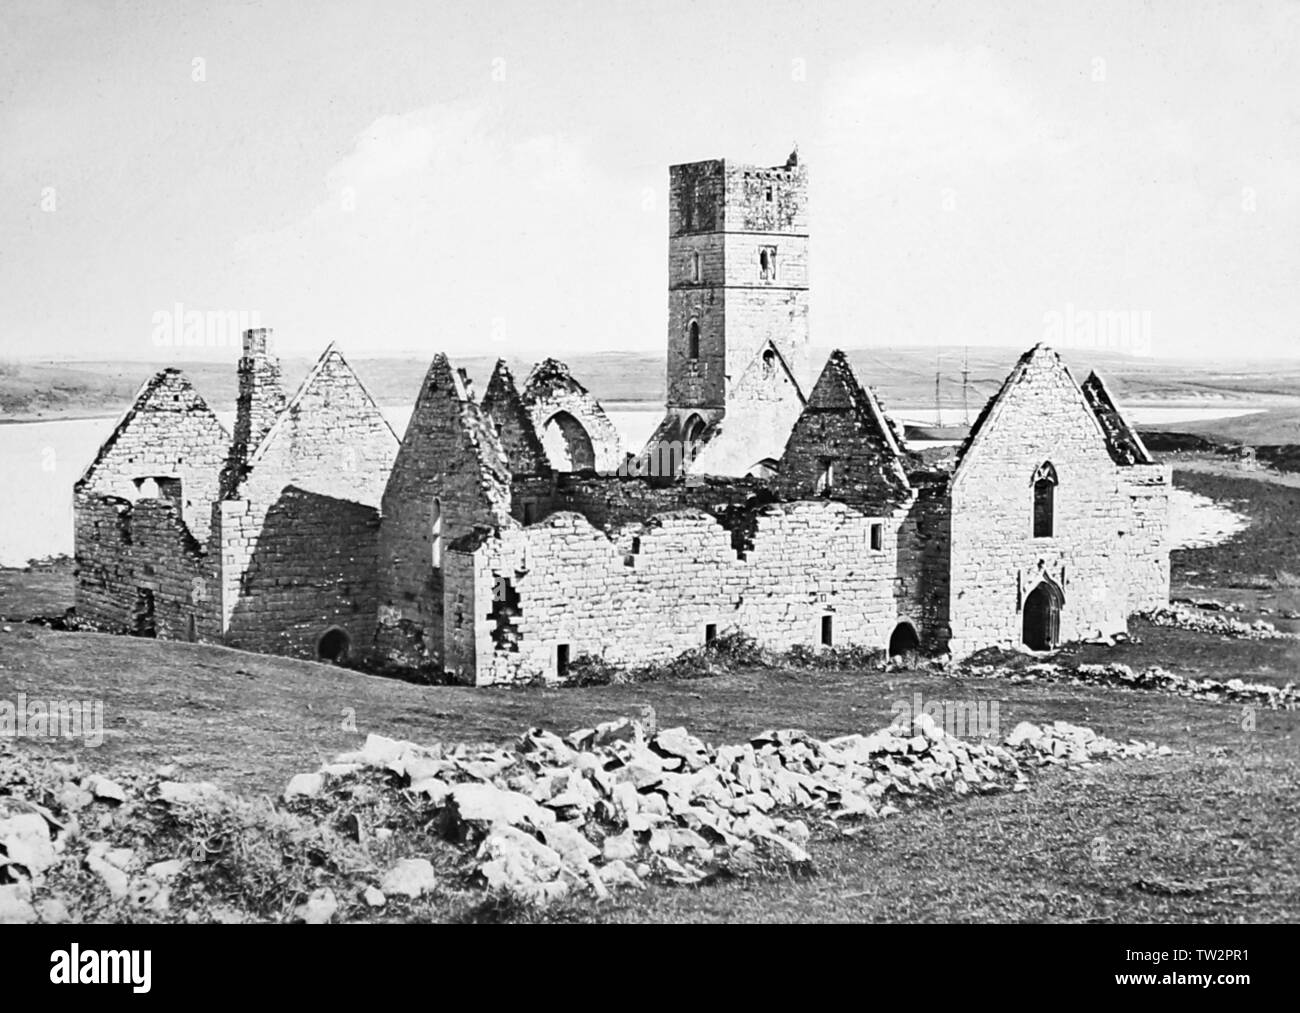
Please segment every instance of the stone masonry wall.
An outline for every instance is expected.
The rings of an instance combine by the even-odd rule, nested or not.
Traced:
[[[1170,572],[1169,521],[1169,498],[1173,475],[1168,465],[1135,465],[1123,469],[1133,522],[1120,539],[1127,558],[1126,564],[1128,599],[1127,610],[1129,614],[1167,604],[1169,597]]]
[[[502,446],[491,423],[474,402],[444,355],[437,355],[426,376],[383,495],[378,557],[378,625],[374,646],[383,657],[409,665],[440,664],[443,657],[444,583],[448,566],[454,563],[446,545],[479,529],[511,524],[511,478]],[[438,519],[440,565],[434,566],[435,513]],[[550,486],[548,478],[531,480],[539,489]]]
[[[132,502],[148,493],[137,487],[135,480],[158,477],[173,477],[181,479],[184,520],[194,537],[205,544],[208,538],[212,503],[217,499],[219,476],[231,439],[201,397],[179,370],[169,368],[151,379],[77,486],[87,492],[115,496]]]
[[[331,625],[341,625],[353,645],[370,645],[377,605],[376,572],[379,503],[399,445],[395,434],[341,355],[332,347],[326,351],[252,456],[248,472],[231,497],[219,506],[223,612],[228,642],[245,648],[314,657],[317,638]]]
[[[772,649],[820,645],[826,616],[833,645],[885,646],[894,625],[895,542],[900,518],[871,518],[840,502],[773,503],[757,513],[748,547],[738,553],[731,533],[712,514],[686,509],[625,526],[608,536],[576,513],[558,513],[531,527],[506,529],[484,538],[469,551],[454,553],[449,568],[446,639],[446,668],[464,680],[481,684],[556,677],[557,647],[567,645],[571,659],[593,654],[618,665],[667,659],[706,642],[706,627],[744,632]],[[870,549],[871,524],[883,524],[883,550]]]
[[[946,482],[919,483],[918,494],[900,528],[897,546],[896,608],[900,619],[911,622],[926,650],[940,653],[946,648],[948,636],[951,517]]]
[[[173,502],[143,499],[133,503],[118,497],[78,491],[74,495],[78,617],[111,629],[133,630],[147,591],[152,596],[154,633],[160,638],[220,642],[221,632],[215,576],[208,557],[189,532]]]
[[[270,653],[309,658],[316,658],[319,639],[332,626],[344,630],[353,652],[367,651],[373,638],[378,603],[376,581],[379,511],[373,506],[323,495],[287,485],[264,514],[248,501],[234,500],[221,503],[223,544],[228,575],[237,574],[227,591],[226,642],[233,646]]]
[[[1130,469],[1114,465],[1102,433],[1076,384],[1053,351],[1041,346],[1019,363],[957,467],[952,484],[951,600],[952,652],[956,656],[990,645],[1017,645],[1022,639],[1023,601],[1045,576],[1064,592],[1059,628],[1061,642],[1124,631],[1131,604],[1134,560],[1149,556],[1158,562],[1162,557],[1157,532],[1164,528],[1158,492],[1142,507],[1139,527],[1130,496]],[[1054,495],[1054,534],[1045,538],[1033,537],[1033,475],[1042,463],[1051,462],[1060,480]],[[1162,570],[1142,576],[1143,594],[1168,599],[1168,573],[1166,552]]]

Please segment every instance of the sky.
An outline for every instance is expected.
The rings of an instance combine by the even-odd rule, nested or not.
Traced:
[[[929,3],[819,0],[815,3],[535,0],[312,2],[7,0],[0,7],[0,357],[95,359],[235,358],[234,321],[274,328],[281,353],[311,355],[332,340],[356,357],[394,353],[521,356],[664,349],[667,314],[667,166],[709,157],[781,165],[796,142],[810,179],[811,332],[818,347],[1099,345],[1156,357],[1300,356],[1300,4],[1292,0],[1123,0]]]

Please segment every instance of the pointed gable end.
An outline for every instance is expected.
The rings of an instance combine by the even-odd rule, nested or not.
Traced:
[[[784,496],[803,498],[822,496],[858,503],[881,513],[891,512],[911,499],[912,491],[906,475],[904,456],[887,419],[872,393],[860,385],[845,354],[837,350],[830,356],[790,434],[781,459],[778,486]]]
[[[987,402],[960,448],[953,474],[954,485],[970,468],[970,462],[979,455],[981,447],[991,444],[1001,447],[1004,454],[1010,446],[1055,440],[1044,427],[1051,417],[1059,427],[1062,417],[1074,417],[1096,437],[1098,448],[1109,443],[1097,414],[1089,400],[1057,352],[1045,343],[1039,343],[1021,356],[997,393]],[[1013,431],[1004,430],[998,421],[1005,417]],[[1049,446],[1039,448],[1045,453],[1051,451]]]
[[[443,353],[436,354],[424,379],[384,495],[383,512],[385,519],[420,515],[436,497],[442,502],[447,521],[445,534],[453,538],[477,525],[496,526],[509,523],[511,474],[506,455],[494,425],[469,393],[461,376]]]
[[[398,439],[377,404],[333,343],[329,344],[251,455],[247,468],[230,493],[230,497],[272,502],[288,484],[326,496],[377,506],[398,448]]]
[[[512,475],[539,475],[549,471],[545,450],[538,436],[531,416],[523,404],[511,372],[503,359],[498,359],[482,402],[482,411],[495,423]]]

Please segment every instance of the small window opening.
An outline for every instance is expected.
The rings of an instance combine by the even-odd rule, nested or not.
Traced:
[[[824,646],[833,646],[833,617],[829,615],[824,615],[821,620],[821,644]]]
[[[769,186],[765,191],[765,198],[766,202],[773,202],[773,188]]]
[[[697,320],[692,320],[689,325],[688,338],[688,357],[692,360],[698,360],[700,352],[700,328]]]
[[[432,506],[432,510],[430,534],[430,547],[432,566],[436,568],[441,568],[442,544],[442,528],[441,503],[439,498],[434,498]]]
[[[777,275],[777,252],[776,247],[761,247],[759,256],[760,276],[762,280],[775,280]]]
[[[835,461],[831,459],[823,459],[820,463],[820,471],[815,484],[815,494],[822,495],[828,494],[835,489]]]
[[[775,372],[777,357],[775,351],[770,348],[763,352],[762,359],[763,376],[767,377],[771,377]]]
[[[872,523],[870,530],[870,546],[873,551],[883,551],[883,524],[879,523]]]
[[[570,659],[570,644],[559,644],[556,648],[556,672],[558,677],[566,677],[569,671]]]
[[[690,281],[696,283],[700,282],[702,274],[701,269],[701,255],[697,252],[693,252],[690,256],[689,273]]]
[[[494,622],[491,635],[496,650],[518,652],[520,637],[517,621],[521,614],[520,597],[510,578],[498,575],[494,580],[493,595],[493,605],[488,617]]]
[[[137,637],[155,638],[157,634],[155,607],[155,597],[152,589],[140,587],[137,590],[135,605],[133,611],[133,632]]]

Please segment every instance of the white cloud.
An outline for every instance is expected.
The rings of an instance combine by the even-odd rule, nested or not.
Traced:
[[[508,140],[495,115],[482,106],[440,106],[379,118],[357,136],[352,149],[325,175],[326,196],[304,220],[286,229],[245,237],[238,250],[263,319],[281,333],[282,346],[308,351],[335,337],[354,350],[400,349],[459,353],[541,355],[551,351],[653,344],[662,330],[662,215],[647,216],[639,204],[640,194],[604,178],[579,141],[549,134]],[[611,325],[626,318],[639,321],[641,335]]]

